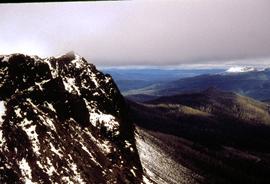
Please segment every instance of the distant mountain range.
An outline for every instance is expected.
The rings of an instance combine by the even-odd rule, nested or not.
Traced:
[[[196,76],[204,74],[215,74],[225,72],[225,70],[223,69],[168,69],[153,69],[149,68],[141,69],[132,68],[128,69],[108,68],[107,70],[106,68],[101,70],[104,72],[109,74],[113,77],[122,93],[125,94],[130,90],[140,89],[149,86],[159,83],[174,81],[183,78]]]
[[[270,99],[270,69],[260,70],[253,70],[242,72],[224,72],[216,74],[207,74],[195,76],[194,77],[182,78],[177,80],[162,82],[155,83],[143,88],[130,90],[125,92],[124,94],[129,97],[134,99],[143,100],[142,95],[146,95],[151,96],[152,100],[156,96],[165,96],[173,95],[181,93],[194,92],[199,92],[211,87],[226,91],[231,91],[242,95],[251,97],[258,100],[265,100]],[[144,99],[148,100],[149,98]]]

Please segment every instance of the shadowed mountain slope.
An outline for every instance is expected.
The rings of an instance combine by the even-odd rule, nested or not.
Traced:
[[[128,121],[125,102],[117,87],[111,77],[96,70],[95,66],[86,62],[82,57],[71,52],[59,57],[53,57],[42,59],[36,56],[29,56],[18,54],[0,56],[0,112],[1,116],[0,123],[0,183],[128,183],[141,183],[142,170],[135,143],[133,128],[132,124]]]
[[[169,104],[174,105],[179,104],[191,107],[192,108],[209,114],[230,118],[234,118],[238,120],[243,120],[250,123],[254,124],[259,123],[266,124],[270,125],[270,106],[266,104],[252,99],[253,98],[246,97],[236,94],[232,92],[227,92],[221,91],[215,88],[209,88],[203,92],[195,93],[190,93],[177,95],[166,97],[161,97],[152,101],[145,102],[151,104]]]
[[[270,183],[270,178],[268,174],[270,170],[269,163],[270,148],[269,105],[234,93],[220,91],[212,88],[200,93],[193,93],[164,97],[145,103],[141,103],[129,102],[133,119],[139,128],[139,132],[146,137],[144,143],[151,142],[150,145],[156,145],[158,149],[166,153],[174,161],[175,167],[166,162],[162,167],[165,170],[170,167],[179,168],[177,167],[186,168],[187,174],[186,179],[192,176],[199,183]],[[157,170],[151,173],[162,180],[168,179]],[[152,165],[141,160],[143,165],[147,164]],[[178,172],[179,176],[182,176],[181,171]]]

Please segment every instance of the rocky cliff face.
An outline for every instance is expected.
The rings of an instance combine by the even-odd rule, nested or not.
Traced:
[[[117,87],[110,76],[102,74],[92,64],[88,64],[85,59],[71,52],[60,57],[54,57],[43,59],[36,56],[29,56],[18,54],[0,56],[0,165],[0,183],[102,183],[141,183],[142,170],[134,140],[133,125],[127,121],[125,102]]]

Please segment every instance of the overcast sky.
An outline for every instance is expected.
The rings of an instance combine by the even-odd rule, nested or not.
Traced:
[[[183,64],[210,65],[232,64],[236,65],[245,64],[249,65],[258,64],[270,64],[270,0],[185,0],[169,1],[134,1],[120,2],[48,3],[26,4],[0,4],[0,54],[7,54],[17,52],[39,55],[43,57],[62,54],[68,51],[73,50],[91,62],[100,66],[125,65],[179,65]]]

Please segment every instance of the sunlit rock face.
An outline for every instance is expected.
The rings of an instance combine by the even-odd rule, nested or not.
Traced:
[[[127,120],[125,102],[118,89],[110,76],[103,74],[96,69],[94,65],[87,63],[85,59],[71,52],[60,57],[53,57],[42,59],[36,56],[29,56],[18,54],[0,56],[0,165],[0,183],[102,183],[140,183],[142,171],[136,147],[134,142],[133,127]]]

